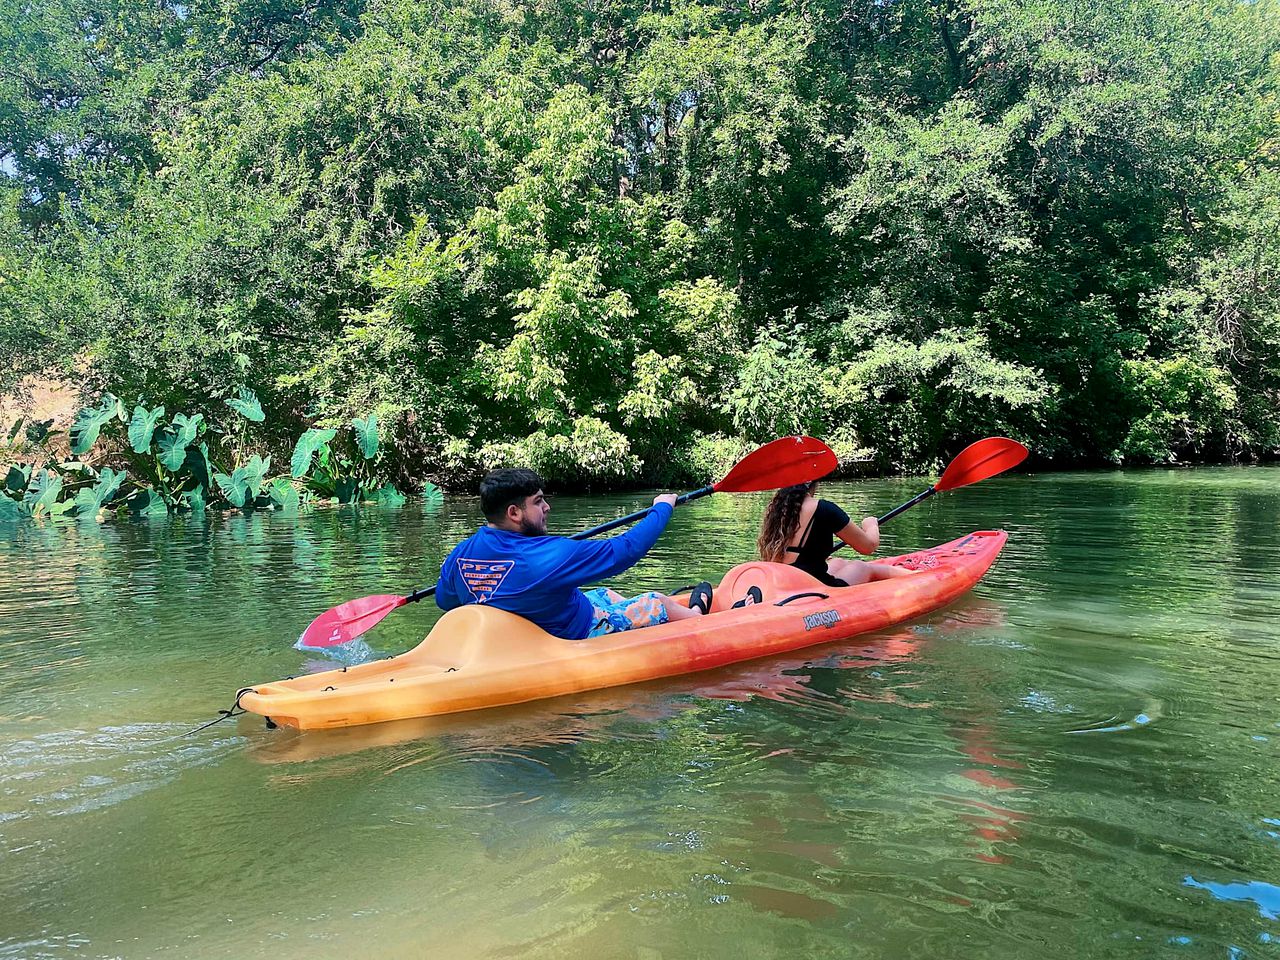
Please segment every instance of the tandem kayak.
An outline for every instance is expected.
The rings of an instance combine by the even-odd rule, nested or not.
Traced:
[[[446,612],[417,647],[399,656],[356,666],[244,688],[237,697],[239,705],[277,725],[306,730],[345,727],[497,707],[695,672],[847,638],[915,618],[945,606],[972,588],[996,559],[1008,536],[1002,531],[979,531],[951,542],[904,556],[877,560],[916,571],[914,576],[834,589],[789,565],[752,561],[732,568],[719,583],[709,616],[585,640],[566,640],[552,636],[520,616],[482,605],[468,605]],[[763,602],[732,608],[753,586],[759,588]]]

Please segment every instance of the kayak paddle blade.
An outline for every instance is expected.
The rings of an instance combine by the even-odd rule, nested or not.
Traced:
[[[326,648],[348,643],[369,630],[394,610],[407,602],[405,597],[397,595],[373,595],[346,602],[323,613],[306,628],[299,639],[299,645],[309,648]]]
[[[715,492],[747,492],[776,489],[819,479],[837,468],[839,459],[822,441],[806,436],[783,437],[764,445],[748,455],[733,468],[726,477],[714,485]]]
[[[1020,464],[1028,455],[1028,449],[1019,442],[1004,437],[990,437],[974,442],[954,458],[933,488],[939,492],[955,489],[992,477]]]

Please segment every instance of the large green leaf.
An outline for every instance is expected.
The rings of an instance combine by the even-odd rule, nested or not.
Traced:
[[[110,394],[106,394],[97,406],[81,409],[71,429],[71,452],[78,456],[87,452],[97,441],[101,428],[114,417],[120,414],[123,409],[118,399]]]
[[[51,504],[48,509],[47,514],[51,519],[57,520],[65,517],[77,508],[74,500],[66,500]]]
[[[57,502],[58,497],[63,487],[63,479],[53,471],[41,470],[34,473],[25,495],[24,502],[32,515],[37,516],[49,511],[53,504]]]
[[[281,512],[288,514],[292,514],[298,511],[300,503],[300,496],[298,490],[289,479],[281,477],[273,480],[269,487],[269,493],[272,501]]]
[[[203,418],[203,414],[197,414],[190,418],[181,413],[175,415],[171,425],[160,440],[161,463],[172,472],[176,472],[182,467],[188,446],[194,441]]]
[[[244,472],[244,467],[239,467],[230,475],[220,472],[214,472],[213,478],[223,495],[232,506],[243,509],[249,491]]]
[[[385,484],[373,493],[371,498],[380,506],[387,507],[395,507],[402,506],[406,501],[405,496],[398,491],[391,483]]]
[[[258,496],[261,492],[271,465],[271,456],[264,459],[255,454],[242,468],[248,488],[254,497]]]
[[[291,475],[295,478],[302,478],[309,472],[313,457],[334,438],[337,432],[331,429],[310,428],[298,440],[291,458]]]
[[[31,475],[31,467],[11,465],[8,470],[4,485],[5,489],[20,495],[26,491]]]
[[[265,414],[255,393],[251,389],[241,388],[238,398],[228,398],[224,402],[242,416],[253,422],[264,422]]]
[[[125,472],[117,472],[105,467],[94,486],[80,489],[75,499],[75,506],[81,515],[94,515],[114,498],[126,477]]]
[[[365,459],[370,461],[377,456],[379,442],[377,414],[371,414],[367,419],[355,418],[352,422],[356,435],[359,448]]]
[[[129,498],[128,505],[131,512],[142,517],[159,517],[168,515],[168,507],[163,497],[156,491],[146,489],[139,491]]]
[[[443,503],[443,494],[439,487],[429,481],[423,484],[422,494],[423,506],[437,506]]]
[[[128,438],[133,451],[140,454],[146,454],[150,449],[152,438],[158,422],[165,412],[165,406],[160,406],[149,411],[139,404],[134,410],[128,430]]]
[[[0,521],[15,520],[19,518],[23,513],[20,502],[0,492]]]
[[[205,493],[203,487],[198,487],[184,493],[182,500],[186,507],[196,514],[202,514],[205,508]]]

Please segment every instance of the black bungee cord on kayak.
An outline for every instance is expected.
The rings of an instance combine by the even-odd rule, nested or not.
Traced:
[[[235,699],[231,708],[217,711],[219,715],[215,718],[179,736],[184,737],[191,736],[225,720],[245,714],[249,712],[240,706],[240,701],[244,694],[254,692],[252,687],[243,687],[236,692]]]

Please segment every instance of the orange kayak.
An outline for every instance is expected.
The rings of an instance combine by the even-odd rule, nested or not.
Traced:
[[[241,692],[239,705],[277,725],[305,729],[326,729],[445,714],[512,704],[706,670],[849,637],[916,618],[948,604],[972,588],[992,564],[1008,538],[1004,531],[980,531],[946,544],[899,557],[877,560],[916,571],[914,576],[834,589],[787,565],[751,561],[730,569],[715,591],[715,602],[709,616],[585,640],[564,640],[511,613],[481,605],[467,605],[445,613],[420,645],[400,656],[343,669],[253,686]],[[732,609],[752,585],[760,588],[764,602]]]

